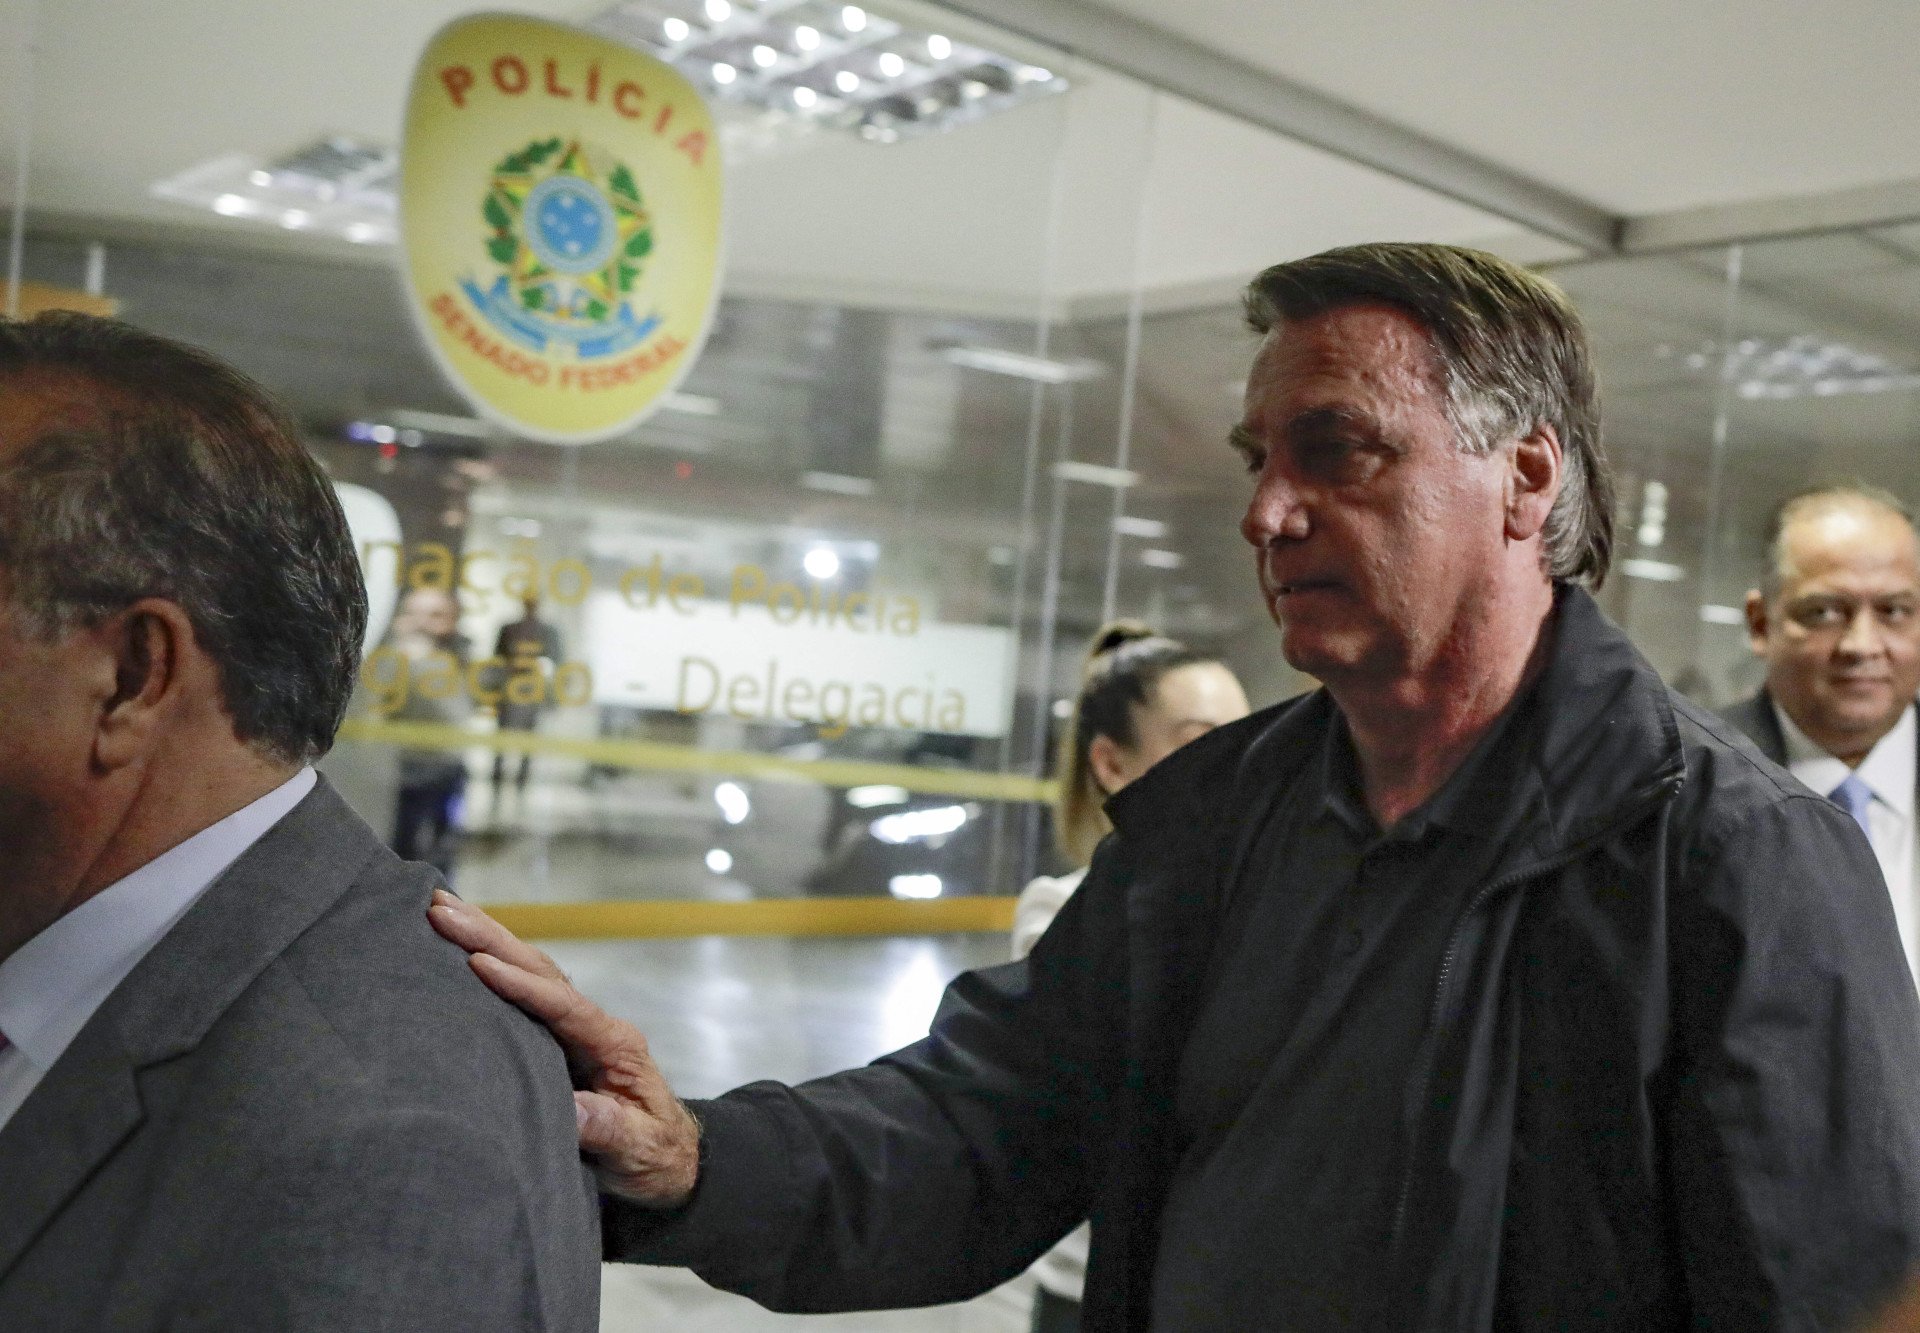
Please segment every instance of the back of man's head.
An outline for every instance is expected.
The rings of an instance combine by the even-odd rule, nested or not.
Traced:
[[[7,602],[32,633],[47,639],[101,623],[143,597],[170,600],[185,612],[198,643],[217,668],[224,704],[238,738],[271,759],[292,764],[311,760],[329,749],[353,687],[368,610],[360,568],[336,492],[286,416],[254,382],[206,354],[116,321],[58,312],[24,322],[0,321],[0,393],[63,403],[45,425],[0,460],[0,567]]]
[[[1563,478],[1544,531],[1547,573],[1599,586],[1610,564],[1616,496],[1601,437],[1599,395],[1584,327],[1568,298],[1552,283],[1491,253],[1440,244],[1384,242],[1343,247],[1269,267],[1250,282],[1244,299],[1249,324],[1258,333],[1350,306],[1376,303],[1395,307],[1419,321],[1431,340],[1450,421],[1462,449],[1481,454],[1544,423],[1554,428],[1563,449]]]

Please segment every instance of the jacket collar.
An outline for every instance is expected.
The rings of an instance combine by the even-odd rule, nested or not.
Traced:
[[[45,1225],[145,1117],[137,1074],[146,1067],[191,1051],[247,986],[346,891],[379,844],[323,777],[297,806],[234,863],[118,986],[0,1133],[0,1180],[5,1182],[6,1204],[0,1211],[0,1282]]]
[[[1660,793],[1676,790],[1685,770],[1675,715],[1666,687],[1652,668],[1583,588],[1557,584],[1548,659],[1539,676],[1515,703],[1526,712],[1511,719],[1529,734],[1514,751],[1524,756],[1500,811],[1488,811],[1488,833],[1508,840],[1511,854],[1501,862],[1547,859],[1591,841]],[[1220,827],[1222,814],[1233,812],[1245,825],[1256,823],[1257,801],[1318,754],[1336,706],[1324,689],[1270,708],[1194,743],[1118,794],[1106,808],[1121,834],[1151,843],[1169,837],[1189,846],[1193,828]],[[1236,864],[1250,838],[1234,838]]]
[[[1535,857],[1551,857],[1588,844],[1641,812],[1651,800],[1676,793],[1685,776],[1685,761],[1671,695],[1654,669],[1584,590],[1564,583],[1556,588],[1554,639],[1547,665],[1530,693],[1531,762],[1516,778],[1515,812],[1525,805],[1533,828],[1526,845]]]

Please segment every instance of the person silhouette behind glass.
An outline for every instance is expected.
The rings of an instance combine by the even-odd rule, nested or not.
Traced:
[[[538,722],[550,699],[552,674],[562,652],[559,629],[539,617],[539,599],[532,597],[523,599],[521,618],[500,628],[493,654],[502,664],[503,681],[496,716],[499,731],[533,732]],[[491,782],[495,806],[499,803],[508,757],[504,750],[495,753]],[[530,771],[532,752],[521,752],[514,784],[516,795],[524,793]]]

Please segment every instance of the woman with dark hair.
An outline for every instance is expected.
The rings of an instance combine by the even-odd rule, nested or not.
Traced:
[[[1079,868],[1064,877],[1036,877],[1019,896],[1012,938],[1014,957],[1024,957],[1081,881],[1095,848],[1111,828],[1102,808],[1104,801],[1178,748],[1217,726],[1245,717],[1250,708],[1237,677],[1214,656],[1158,634],[1139,622],[1119,621],[1102,628],[1091,643],[1071,721],[1059,751],[1055,827],[1060,850]],[[1078,1328],[1080,1296],[1088,1253],[1084,1225],[1035,1263],[1036,1289],[1032,1333],[1070,1333]]]

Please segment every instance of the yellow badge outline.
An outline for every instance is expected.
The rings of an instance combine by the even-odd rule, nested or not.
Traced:
[[[724,168],[717,124],[697,90],[674,68],[643,52],[563,22],[488,11],[459,17],[442,26],[420,52],[408,90],[400,174],[398,266],[410,316],[442,375],[481,416],[521,436],[552,443],[583,445],[625,434],[645,420],[686,378],[712,328],[724,274]],[[483,202],[494,197],[501,161],[557,136],[567,150],[611,161],[641,177],[632,217],[610,198],[620,227],[611,266],[577,286],[615,296],[624,247],[638,228],[649,236],[633,292],[666,303],[669,290],[682,303],[664,310],[659,328],[635,346],[595,362],[515,343],[463,289],[467,280],[499,280],[501,267],[488,253],[491,217],[483,217]],[[700,135],[700,162],[675,147]],[[502,61],[514,77],[496,83],[493,66]],[[650,351],[661,353],[660,364],[639,369]],[[546,366],[545,383],[532,383],[536,364]],[[607,380],[631,370],[630,382]]]

